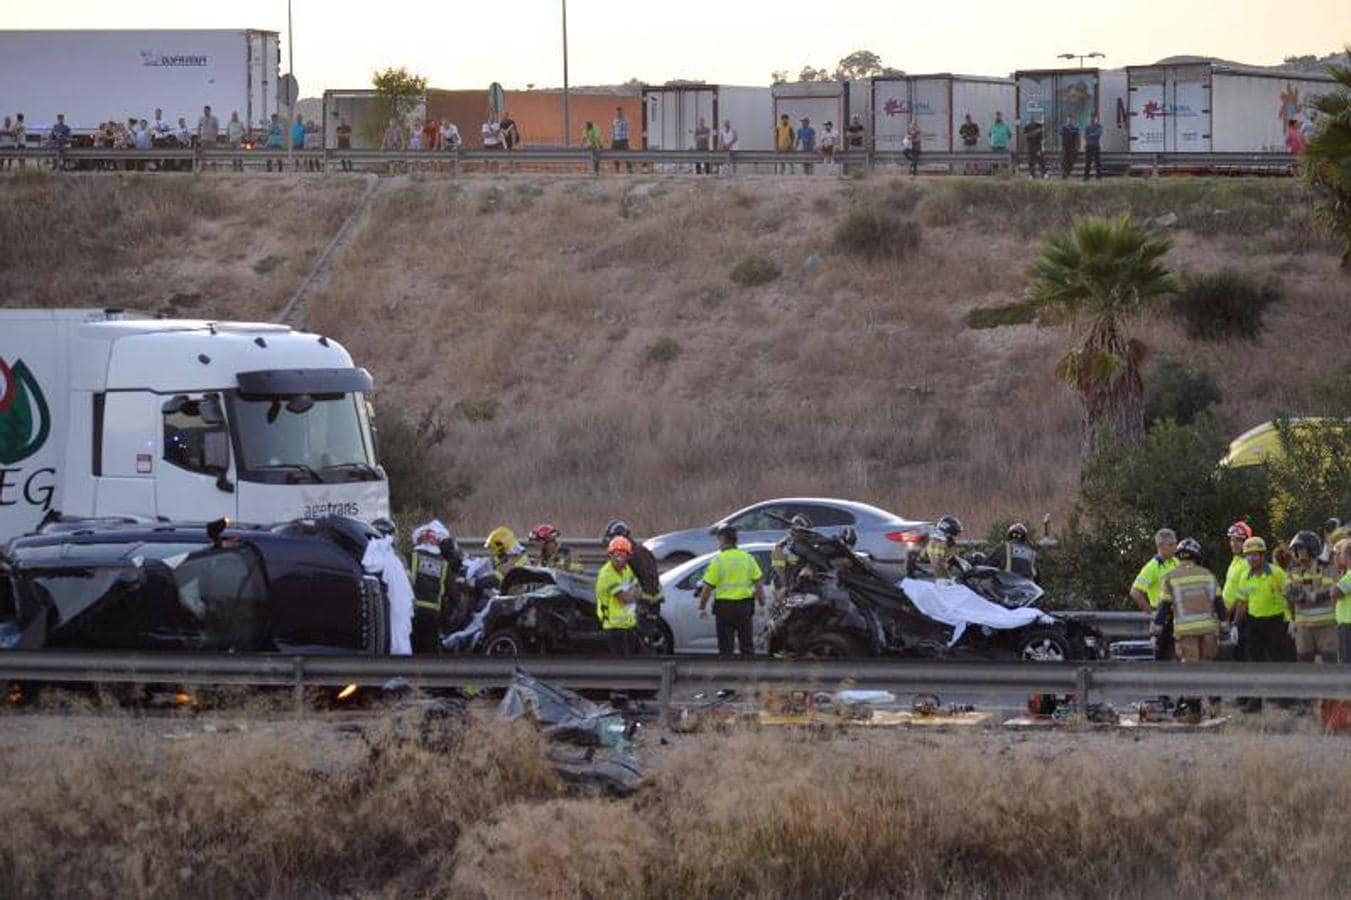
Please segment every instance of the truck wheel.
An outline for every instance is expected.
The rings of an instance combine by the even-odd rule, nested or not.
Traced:
[[[490,656],[509,656],[514,657],[528,654],[528,648],[519,632],[514,629],[502,629],[491,634],[485,639],[482,654]]]
[[[1072,658],[1071,644],[1063,629],[1041,627],[1030,629],[1019,638],[1017,653],[1019,660],[1041,662],[1062,662]]]
[[[826,632],[813,636],[804,642],[805,656],[824,659],[837,658],[854,658],[868,655],[858,640],[850,636],[835,632]]]

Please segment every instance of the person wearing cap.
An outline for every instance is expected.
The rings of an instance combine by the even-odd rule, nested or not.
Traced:
[[[641,587],[636,574],[629,563],[633,547],[628,537],[617,536],[608,542],[606,550],[607,560],[598,573],[595,588],[597,615],[612,652],[623,657],[639,653],[639,643],[637,639],[637,602],[641,594]]]
[[[1335,544],[1331,556],[1337,568],[1338,580],[1330,591],[1335,603],[1335,616],[1338,632],[1338,656],[1340,664],[1351,664],[1351,537],[1344,537]]]
[[[1253,536],[1244,542],[1243,551],[1248,563],[1248,570],[1240,583],[1234,613],[1236,622],[1248,621],[1248,660],[1255,662],[1294,662],[1294,648],[1289,635],[1287,624],[1290,619],[1290,611],[1284,594],[1288,579],[1286,572],[1277,565],[1266,559],[1267,545],[1261,537]]]
[[[717,532],[720,548],[705,570],[699,595],[699,612],[705,614],[709,596],[713,597],[719,655],[728,656],[732,654],[734,643],[742,657],[754,655],[753,636],[754,597],[755,605],[764,607],[764,599],[761,569],[754,557],[737,546],[737,530],[730,526],[723,526]]]
[[[1243,553],[1243,543],[1254,534],[1246,521],[1239,520],[1233,523],[1226,532],[1232,556],[1227,569],[1221,595],[1226,614],[1226,621],[1235,628],[1236,641],[1234,657],[1238,662],[1246,659],[1247,639],[1247,623],[1234,623],[1234,611],[1240,586],[1249,568],[1249,564]]]
[[[532,559],[531,564],[536,566],[576,573],[584,571],[581,563],[573,558],[570,548],[561,546],[559,542],[561,535],[560,529],[549,523],[541,523],[532,528],[528,536],[529,543],[536,548],[536,554]]]
[[[1141,612],[1152,613],[1158,607],[1162,593],[1162,579],[1170,571],[1178,566],[1179,562],[1175,555],[1177,544],[1176,532],[1169,528],[1160,528],[1155,535],[1156,554],[1139,570],[1130,590],[1130,596]],[[1164,627],[1154,638],[1154,656],[1155,660],[1170,660],[1174,658],[1173,634],[1170,627]]]

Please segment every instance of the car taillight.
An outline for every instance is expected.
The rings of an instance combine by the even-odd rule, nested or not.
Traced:
[[[885,534],[886,539],[895,542],[913,546],[917,546],[925,541],[920,533],[912,531],[893,531]]]

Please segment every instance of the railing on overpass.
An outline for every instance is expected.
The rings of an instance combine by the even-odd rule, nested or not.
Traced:
[[[663,714],[668,713],[677,688],[715,687],[822,689],[848,682],[850,687],[905,692],[953,691],[968,694],[1001,694],[1016,691],[1074,694],[1082,706],[1097,692],[1137,692],[1143,695],[1303,698],[1351,698],[1351,667],[1304,664],[1061,663],[870,660],[799,661],[705,657],[596,658],[567,657],[317,656],[53,651],[0,651],[0,678],[21,682],[117,684],[230,685],[291,687],[298,706],[303,704],[307,687],[333,688],[352,684],[375,687],[400,677],[422,688],[492,688],[506,685],[519,665],[538,678],[581,690],[646,691],[656,695]]]
[[[833,167],[814,154],[759,151],[634,150],[624,151],[540,147],[511,151],[464,150],[454,151],[316,150],[166,148],[139,150],[44,147],[0,150],[0,161],[23,160],[62,169],[96,168],[110,164],[189,164],[193,170],[230,168],[237,161],[250,168],[281,167],[289,161],[297,168],[313,168],[333,172],[349,168],[399,170],[437,167],[452,172],[472,169],[500,174],[560,167],[567,171],[600,173],[621,164],[655,172],[694,172],[697,166],[727,174],[773,172],[783,165],[812,166],[820,173],[910,167],[910,161],[901,150],[836,153]],[[1178,172],[1202,174],[1294,174],[1296,158],[1289,153],[1103,153],[1102,170],[1113,174]],[[991,173],[1014,164],[1025,167],[1027,155],[991,152],[921,152],[917,165],[923,173]],[[1058,156],[1047,154],[1050,170],[1059,169]],[[1075,171],[1083,171],[1081,158]]]

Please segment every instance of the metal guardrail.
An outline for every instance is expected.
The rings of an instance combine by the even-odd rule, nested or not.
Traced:
[[[464,164],[492,165],[499,174],[523,165],[567,166],[575,170],[608,170],[618,163],[656,167],[660,170],[693,171],[696,165],[709,165],[729,173],[766,170],[785,165],[815,165],[824,173],[828,165],[814,154],[765,151],[632,150],[626,151],[542,147],[510,151],[465,150],[457,151],[312,150],[239,149],[154,148],[143,150],[44,147],[0,150],[0,160],[25,160],[63,167],[88,162],[192,162],[195,169],[227,166],[238,160],[250,165],[293,160],[297,167],[316,162],[326,171],[339,171],[345,162],[354,166],[406,166],[447,165],[455,172]],[[1115,173],[1202,170],[1213,173],[1242,172],[1291,175],[1296,158],[1286,153],[1102,153],[1102,169]],[[1027,155],[991,152],[923,152],[919,155],[918,166],[928,174],[939,168],[957,174],[973,168],[1005,167],[1014,159],[1019,167],[1026,167]],[[835,167],[909,167],[910,161],[902,151],[838,152],[834,158]],[[1046,153],[1048,169],[1058,171],[1061,157],[1055,153]],[[1075,169],[1082,172],[1082,154]]]
[[[577,689],[647,691],[655,693],[664,714],[669,712],[675,688],[695,686],[760,686],[787,689],[821,689],[847,682],[851,687],[907,692],[951,691],[984,694],[1030,691],[1075,695],[1084,704],[1097,692],[1136,692],[1147,695],[1303,698],[1351,698],[1351,667],[1305,664],[1049,663],[870,660],[793,661],[707,657],[601,658],[406,657],[116,653],[60,651],[0,651],[0,678],[13,681],[70,683],[281,686],[293,688],[298,705],[308,687],[378,686],[397,676],[426,688],[500,687],[507,684],[518,665],[538,678]]]

